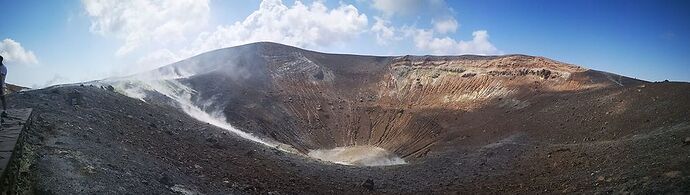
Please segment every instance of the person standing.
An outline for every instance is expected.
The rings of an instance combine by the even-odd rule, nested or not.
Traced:
[[[1,114],[0,115],[2,117],[7,117],[6,108],[7,110],[7,105],[5,95],[5,79],[7,74],[7,70],[6,66],[1,62],[3,62],[3,58],[4,57],[0,56],[0,100],[2,103],[2,108],[3,110]]]

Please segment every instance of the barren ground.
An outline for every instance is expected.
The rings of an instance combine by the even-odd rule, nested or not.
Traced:
[[[221,108],[229,123],[243,131],[291,145],[301,153],[350,145],[371,145],[385,149],[405,159],[405,165],[363,167],[342,165],[316,160],[305,155],[286,153],[239,137],[225,130],[194,119],[163,97],[150,95],[143,101],[97,86],[63,86],[17,93],[8,96],[13,108],[34,108],[33,120],[24,149],[22,183],[24,192],[66,194],[80,193],[89,194],[117,193],[122,194],[225,193],[322,194],[519,193],[690,193],[690,83],[649,83],[529,56],[430,58],[420,57],[394,58],[331,55],[306,52],[282,54],[278,52],[261,58],[260,66],[235,65],[246,68],[247,77],[212,71],[178,80],[199,92],[191,98],[199,103],[211,99],[222,99],[206,106]],[[72,105],[67,100],[75,90],[83,99],[80,105]]]

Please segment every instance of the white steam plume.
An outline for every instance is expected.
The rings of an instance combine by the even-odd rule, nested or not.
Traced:
[[[119,92],[127,96],[144,101],[148,93],[152,92],[156,92],[169,98],[175,102],[186,114],[196,119],[229,131],[245,139],[287,152],[294,153],[298,153],[294,148],[288,145],[271,140],[266,140],[235,128],[231,124],[227,123],[224,115],[220,112],[215,112],[209,113],[203,110],[192,102],[192,94],[196,93],[194,90],[175,80],[154,80],[139,79],[135,80],[105,81],[110,84]]]

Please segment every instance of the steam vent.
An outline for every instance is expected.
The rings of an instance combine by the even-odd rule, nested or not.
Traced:
[[[17,180],[31,187],[28,192],[66,194],[76,193],[217,194],[332,194],[525,193],[689,193],[690,186],[690,84],[675,82],[648,82],[539,57],[523,55],[486,56],[364,56],[321,53],[273,43],[262,42],[212,51],[151,71],[127,77],[14,93],[9,100],[34,109],[34,115],[22,158],[26,164]],[[78,103],[67,99],[78,96]]]

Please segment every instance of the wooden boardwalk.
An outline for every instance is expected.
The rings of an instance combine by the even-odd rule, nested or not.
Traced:
[[[29,121],[33,109],[14,109],[12,110],[7,110],[8,117],[2,117],[2,124],[0,130],[0,183],[2,194],[6,194],[9,187],[13,186],[13,181],[16,176],[17,167],[11,166],[11,162],[20,155],[14,150],[20,147],[17,143],[25,127]]]

